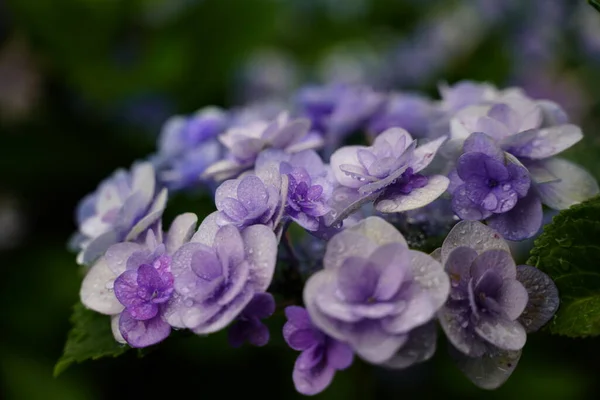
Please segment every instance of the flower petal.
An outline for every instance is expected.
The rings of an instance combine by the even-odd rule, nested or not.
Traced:
[[[129,232],[125,238],[126,241],[130,241],[135,239],[141,235],[145,231],[153,224],[161,218],[165,208],[168,196],[168,192],[167,189],[162,189],[160,193],[157,195],[148,212],[147,215],[138,222],[133,227]]]
[[[538,196],[532,189],[527,196],[519,200],[514,208],[507,212],[500,214],[495,214],[487,219],[489,226],[499,232],[505,239],[516,241],[532,237],[538,232],[542,226],[543,214],[542,205]]]
[[[537,331],[549,321],[556,312],[559,306],[559,299],[558,290],[555,284],[550,277],[535,267],[520,264],[517,268],[517,279],[524,285],[528,295],[528,302],[523,313],[519,316],[519,321],[525,328],[528,333]]]
[[[351,347],[347,344],[334,339],[328,338],[327,345],[327,362],[337,370],[343,370],[349,367],[353,363],[354,354]]]
[[[497,349],[490,353],[487,353],[480,357],[473,358],[465,355],[459,351],[450,346],[450,353],[460,370],[477,386],[483,389],[491,390],[500,387],[510,376],[516,367],[521,355],[521,350],[515,351],[505,351]]]
[[[203,244],[207,246],[212,247],[216,233],[220,228],[216,221],[219,213],[220,212],[216,211],[207,216],[201,223],[198,229],[195,233],[190,240],[190,242]]]
[[[562,210],[586,200],[600,193],[597,181],[586,171],[577,165],[568,161],[557,158],[540,161],[540,166],[544,168],[551,174],[557,177],[557,181],[540,184],[536,186],[537,191],[541,199],[542,203],[556,210]]]
[[[526,333],[524,328],[519,322],[506,319],[499,317],[481,317],[476,323],[474,328],[476,333],[481,337],[493,345],[504,350],[514,350],[514,351],[522,349],[526,341]]]
[[[484,133],[479,132],[475,132],[468,137],[465,141],[463,147],[463,152],[466,153],[473,152],[477,152],[485,154],[490,157],[496,160],[503,162],[504,160],[504,153],[495,143],[490,137]]]
[[[246,260],[251,263],[251,278],[254,286],[254,290],[260,292],[266,290],[270,284],[272,280],[276,262],[278,241],[271,229],[263,225],[253,225],[245,229],[242,233],[242,238],[244,242]]]
[[[442,262],[444,265],[450,254],[455,248],[464,246],[473,249],[479,254],[491,249],[497,249],[511,252],[508,244],[504,241],[499,233],[480,222],[474,221],[461,221],[454,226],[447,236],[443,243],[441,252]]]
[[[302,369],[297,366],[301,361],[301,356],[299,356],[296,362],[292,375],[293,382],[296,389],[299,393],[306,395],[314,395],[319,393],[328,387],[333,379],[335,373],[335,369],[324,362],[310,369]]]
[[[171,224],[165,240],[166,250],[168,254],[173,254],[174,252],[191,238],[194,232],[198,218],[194,213],[185,213],[177,216]]]
[[[123,337],[131,347],[140,348],[153,345],[163,340],[169,336],[171,329],[170,325],[163,321],[159,315],[151,319],[143,321],[139,321],[133,318],[127,311],[122,312],[119,321],[119,329]]]
[[[575,125],[567,124],[565,125],[555,126],[543,129],[537,129],[521,132],[515,135],[510,136],[502,141],[502,148],[516,156],[535,160],[548,158],[560,153],[571,147],[582,139],[583,135],[581,129]]]
[[[357,355],[369,363],[378,364],[382,364],[391,359],[397,352],[408,340],[408,335],[396,335],[390,334],[383,330],[377,321],[374,322],[368,321],[355,326],[350,337],[350,343]]]
[[[364,183],[347,175],[340,167],[345,164],[350,165],[361,166],[358,156],[358,150],[365,149],[369,149],[364,146],[346,146],[340,148],[331,155],[330,159],[330,163],[334,175],[337,181],[343,186],[351,188],[360,188]]]
[[[495,249],[491,249],[482,253],[475,259],[471,265],[470,274],[476,284],[485,273],[489,271],[493,271],[504,280],[516,280],[516,266],[511,254],[509,251]]]
[[[420,251],[410,250],[409,252],[411,259],[411,266],[414,279],[419,285],[430,297],[433,308],[437,309],[443,305],[448,297],[450,289],[450,283],[449,278],[441,264],[429,255]]]
[[[418,160],[412,164],[413,172],[417,173],[418,172],[424,169],[431,164],[439,148],[443,145],[447,138],[447,136],[442,136],[425,144],[421,145],[414,150],[414,156],[413,160]]]
[[[515,281],[505,282],[500,289],[498,300],[498,302],[510,320],[516,320],[522,313],[528,303],[528,294],[524,286],[517,280]]]
[[[421,188],[413,189],[410,194],[406,195],[395,193],[388,195],[386,192],[375,201],[375,206],[378,211],[388,213],[401,212],[420,208],[432,202],[444,193],[448,187],[449,183],[449,179],[440,175],[435,175],[428,178],[427,185]]]
[[[438,319],[443,330],[452,346],[457,348],[460,352],[474,357],[483,355],[485,353],[487,346],[484,341],[475,334],[472,328],[472,324],[468,307],[453,307],[447,304],[438,311]]]
[[[368,194],[362,194],[356,189],[343,186],[339,186],[332,191],[333,192],[328,202],[328,206],[331,207],[332,211],[324,216],[325,221],[324,221],[327,226],[334,226],[340,223],[349,216],[360,209],[363,205],[376,200],[379,196],[383,194],[383,190]]]
[[[114,293],[113,288],[114,280],[118,277],[109,267],[104,257],[101,257],[89,270],[82,283],[80,291],[80,298],[84,306],[95,311],[103,314],[112,315],[120,313],[123,309],[123,305],[119,302]]]
[[[409,334],[408,340],[393,357],[383,364],[384,367],[395,369],[402,369],[407,368],[415,364],[426,361],[432,357],[436,350],[437,328],[435,323],[431,322],[412,330]]]

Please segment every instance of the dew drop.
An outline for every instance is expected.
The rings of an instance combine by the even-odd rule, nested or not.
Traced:
[[[187,299],[184,303],[186,307],[192,307],[194,303],[192,299]]]
[[[109,281],[105,284],[105,288],[111,291],[113,290],[114,286],[114,281],[112,280],[110,281]]]

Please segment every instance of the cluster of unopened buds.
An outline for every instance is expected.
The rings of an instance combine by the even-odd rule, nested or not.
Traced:
[[[488,84],[465,82],[440,88],[441,101],[413,94],[376,92],[367,87],[341,85],[305,87],[287,104],[257,104],[229,111],[208,107],[188,117],[174,117],[164,125],[156,154],[134,164],[130,171],[120,170],[99,185],[97,190],[82,200],[77,213],[79,231],[71,244],[78,249],[78,262],[89,267],[80,289],[81,302],[89,309],[111,316],[114,340],[139,349],[165,340],[173,330],[186,329],[203,336],[227,328],[232,346],[248,343],[261,347],[269,342],[269,331],[262,321],[276,312],[276,299],[287,306],[283,336],[291,348],[301,352],[293,369],[293,381],[298,391],[309,396],[327,388],[337,370],[348,368],[356,356],[377,366],[402,369],[431,358],[435,350],[438,324],[448,338],[450,352],[460,369],[478,386],[490,389],[501,386],[517,365],[528,333],[538,330],[552,318],[560,301],[553,281],[535,267],[515,264],[508,242],[531,238],[542,229],[543,205],[560,211],[599,193],[596,181],[582,168],[556,156],[582,139],[580,127],[570,124],[564,111],[555,103],[530,99],[519,88],[500,90]],[[165,232],[161,222],[168,196],[183,191],[213,193],[216,210],[200,222],[194,213],[178,215]],[[441,247],[428,254],[411,242],[414,230],[427,237],[445,238]],[[303,229],[287,230],[293,222]]]

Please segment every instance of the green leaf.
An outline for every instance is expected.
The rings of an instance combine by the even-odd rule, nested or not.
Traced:
[[[553,320],[546,326],[551,333],[573,337],[600,336],[600,196],[599,196],[563,211],[553,219],[552,223],[546,226],[541,236],[536,240],[527,264],[535,266],[550,276],[556,284],[559,290],[561,305]]]
[[[116,357],[127,351],[129,347],[120,345],[114,338],[111,329],[111,324],[110,317],[95,312],[86,308],[80,302],[74,306],[74,311],[71,317],[71,321],[73,326],[69,333],[62,357],[59,359],[54,368],[54,377],[58,376],[74,362],[82,362],[89,359],[95,360],[104,357]]]
[[[600,12],[600,0],[588,0],[588,3],[598,11]]]

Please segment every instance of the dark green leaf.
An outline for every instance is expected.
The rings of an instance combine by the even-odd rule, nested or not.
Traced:
[[[89,359],[93,360],[108,356],[116,357],[122,354],[130,348],[119,344],[114,339],[111,329],[110,317],[95,312],[86,308],[80,303],[74,305],[74,311],[71,317],[71,321],[73,326],[69,333],[62,357],[59,359],[54,368],[54,376],[56,377],[69,367],[74,362],[82,362]]]
[[[552,223],[546,226],[543,233],[537,240],[527,263],[540,269],[550,276],[558,287],[561,303],[558,311],[554,318],[548,325],[550,332],[571,337],[580,337],[600,335],[600,197],[597,197],[563,211],[553,219]]]
[[[588,3],[598,11],[600,12],[600,0],[588,0]]]

